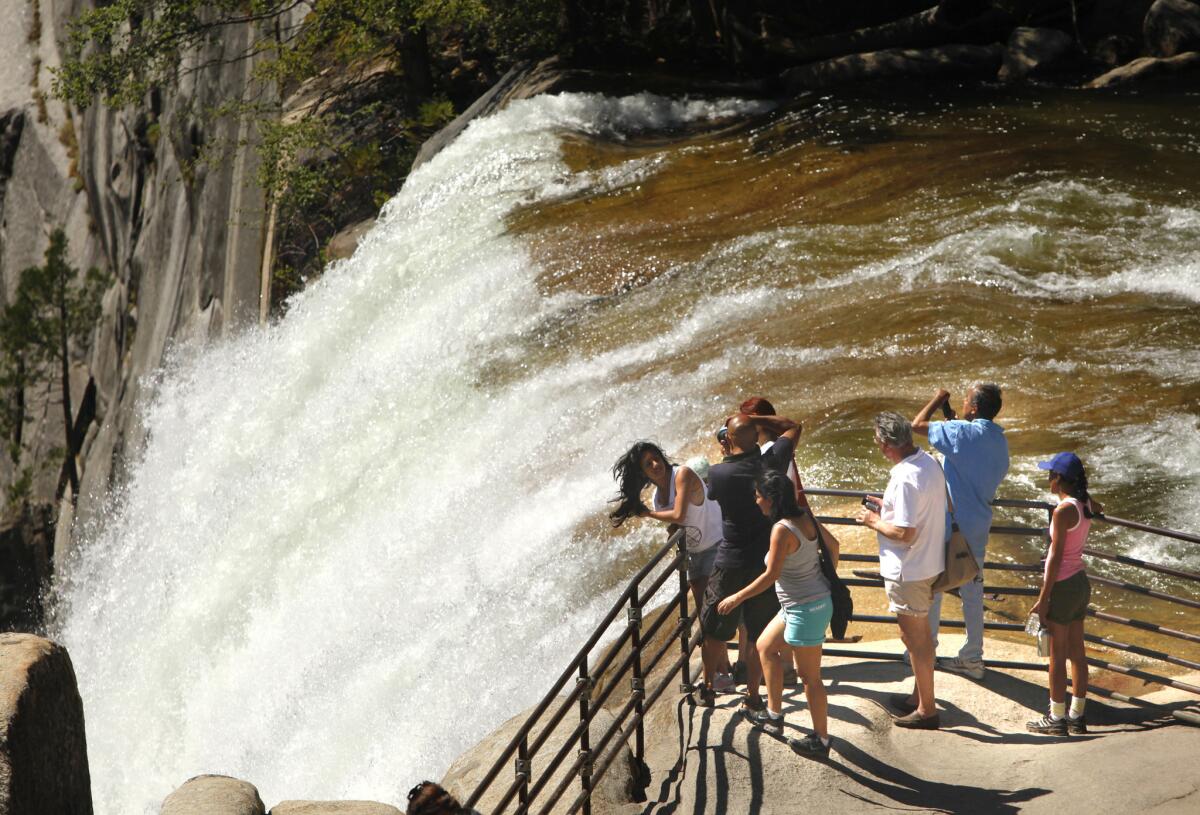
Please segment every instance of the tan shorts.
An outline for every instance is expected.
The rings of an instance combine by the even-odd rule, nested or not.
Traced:
[[[937,577],[935,576],[923,580],[911,581],[894,581],[885,579],[885,589],[889,602],[889,611],[895,614],[900,614],[921,617],[927,616],[931,606],[933,593],[932,586]]]

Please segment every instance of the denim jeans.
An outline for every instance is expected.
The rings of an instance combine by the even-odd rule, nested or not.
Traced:
[[[962,601],[963,615],[966,625],[966,641],[958,655],[964,660],[974,661],[983,659],[983,580],[978,577],[973,581],[965,584],[958,589]],[[934,597],[928,617],[935,648],[938,640],[939,622],[943,593],[938,592]]]

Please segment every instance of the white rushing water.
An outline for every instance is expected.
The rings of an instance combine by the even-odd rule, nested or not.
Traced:
[[[756,104],[564,95],[523,101],[471,127],[433,161],[412,175],[353,258],[335,265],[295,301],[282,323],[179,358],[159,379],[145,417],[151,440],[104,524],[85,541],[63,584],[57,635],[71,651],[84,700],[96,812],[101,815],[156,812],[163,797],[193,774],[226,773],[254,782],[268,806],[283,798],[366,798],[396,802],[421,777],[437,777],[456,755],[512,713],[536,701],[596,621],[615,558],[646,541],[646,532],[616,538],[592,522],[613,488],[606,469],[629,441],[646,433],[674,445],[691,436],[714,406],[700,403],[710,378],[728,376],[729,357],[689,370],[618,376],[654,351],[640,338],[592,358],[572,357],[547,368],[523,365],[521,331],[564,303],[538,295],[535,270],[519,241],[505,233],[504,216],[523,203],[620,182],[620,168],[596,175],[572,174],[559,157],[562,131],[620,137],[622,133],[757,111]],[[675,341],[685,344],[722,315],[703,303]],[[489,384],[486,370],[497,362],[513,373]],[[630,162],[631,180],[656,169]]]

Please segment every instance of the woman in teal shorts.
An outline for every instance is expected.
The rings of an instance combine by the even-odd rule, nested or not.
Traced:
[[[828,754],[830,741],[827,726],[827,695],[820,676],[820,664],[825,632],[832,616],[832,604],[829,584],[820,568],[818,526],[811,512],[797,505],[794,486],[783,473],[767,472],[756,482],[756,502],[763,513],[774,521],[765,570],[756,580],[720,603],[718,613],[728,614],[747,599],[774,587],[781,606],[780,614],[764,629],[757,642],[767,687],[767,709],[754,715],[752,720],[766,732],[781,735],[784,725],[782,702],[784,656],[791,654],[803,684],[815,733],[789,742],[797,751],[820,758]],[[822,528],[835,568],[839,547],[835,538]]]

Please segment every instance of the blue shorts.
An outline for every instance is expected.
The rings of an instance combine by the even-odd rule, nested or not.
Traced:
[[[711,576],[714,569],[719,546],[713,545],[706,549],[695,553],[689,551],[686,558],[687,580],[691,582]]]
[[[825,632],[832,618],[833,606],[829,596],[808,603],[791,605],[782,608],[780,612],[785,621],[784,639],[787,644],[794,647],[805,647],[823,645],[825,638]]]

